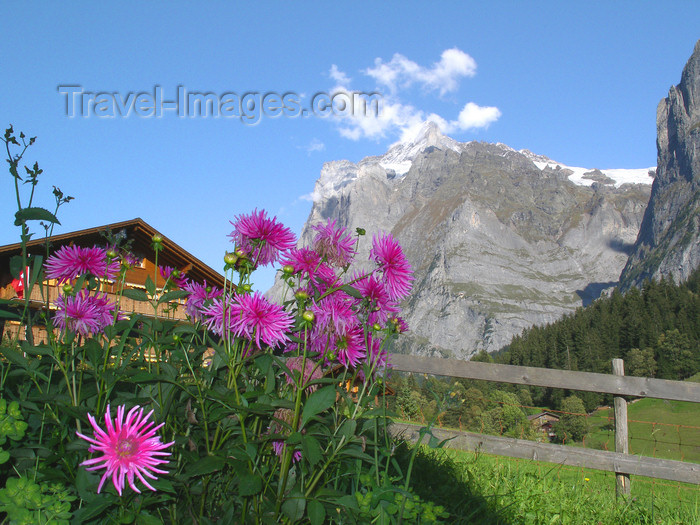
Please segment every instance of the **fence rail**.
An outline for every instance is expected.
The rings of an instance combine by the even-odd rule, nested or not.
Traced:
[[[617,396],[647,397],[672,400],[700,402],[700,384],[687,382],[561,370],[393,354],[391,360],[393,370],[398,371],[535,386],[607,393]],[[536,460],[615,472],[619,475],[638,475],[673,481],[700,484],[700,464],[655,458],[623,453],[536,442],[519,439],[436,428],[431,431],[438,439],[452,438],[452,446],[464,449],[517,458]],[[409,440],[417,440],[420,426],[395,423],[391,432],[404,435]],[[626,428],[627,421],[616,421],[616,431],[621,427]]]
[[[446,359],[392,354],[391,361],[393,370],[446,376],[525,385],[604,393],[620,396],[646,397],[680,401],[700,402],[700,383],[678,381],[563,370]]]

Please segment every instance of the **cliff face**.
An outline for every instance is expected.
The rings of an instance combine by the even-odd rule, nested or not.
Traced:
[[[694,269],[700,265],[700,41],[698,41],[692,54],[683,71],[680,83],[669,90],[669,95],[659,103],[657,111],[657,146],[658,168],[650,199],[637,240],[620,278],[622,290],[641,285],[644,279],[672,275],[677,281],[686,279]]]
[[[502,144],[459,143],[441,134],[435,125],[429,123],[413,142],[392,147],[384,156],[369,157],[356,164],[344,160],[325,164],[314,192],[314,204],[300,242],[308,242],[312,236],[310,226],[331,217],[352,231],[361,226],[370,234],[379,230],[391,231],[404,248],[416,274],[413,293],[403,306],[411,331],[395,351],[425,355],[432,354],[467,358],[482,348],[492,352],[510,341],[513,335],[534,324],[549,322],[596,298],[602,290],[615,285],[627,258],[628,249],[635,241],[648,198],[651,179],[645,170],[624,173],[625,180],[638,180],[642,184],[624,184],[606,172],[562,167],[548,158],[514,150]],[[362,239],[360,259],[366,255],[371,239]]]

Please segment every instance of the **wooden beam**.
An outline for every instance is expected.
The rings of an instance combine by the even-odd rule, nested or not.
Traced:
[[[615,451],[624,454],[629,454],[628,432],[627,401],[621,396],[614,396],[615,445]],[[629,496],[631,492],[630,478],[628,474],[616,471],[616,498]],[[613,374],[617,376],[624,376],[624,363],[622,359],[613,359],[612,364]]]
[[[432,428],[431,432],[439,440],[452,438],[446,446],[453,448],[497,455],[607,471],[624,473],[630,475],[638,475],[673,481],[700,484],[700,464],[654,458],[614,452],[535,442],[526,440],[480,434],[437,428]],[[413,425],[401,423],[393,423],[390,430],[393,435],[415,443],[418,438],[421,425]],[[428,441],[424,437],[423,444]]]
[[[638,397],[647,397],[672,400],[700,402],[700,383],[667,380],[585,372],[518,366],[440,358],[412,356],[400,354],[391,354],[390,359],[393,370],[508,383],[583,391],[597,392]]]

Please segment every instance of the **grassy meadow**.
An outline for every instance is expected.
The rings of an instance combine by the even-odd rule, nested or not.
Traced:
[[[628,405],[628,416],[630,453],[654,457],[700,463],[700,403],[669,401],[657,399],[641,399]],[[613,408],[602,408],[589,416],[589,431],[584,442],[586,448],[606,449],[614,451]]]
[[[515,525],[566,524],[622,525],[643,524],[700,524],[700,487],[693,485],[667,482],[633,475],[631,498],[616,502],[614,473],[525,460],[521,460],[453,450],[433,450],[423,447],[417,457],[414,473],[414,488],[421,496],[447,508],[451,515],[449,522],[461,524],[511,524]]]

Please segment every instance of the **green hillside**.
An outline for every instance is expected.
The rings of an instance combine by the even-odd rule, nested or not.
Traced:
[[[671,279],[647,281],[641,289],[633,288],[623,295],[617,289],[611,296],[601,298],[554,323],[541,327],[532,327],[513,339],[496,357],[496,361],[508,364],[607,373],[611,372],[612,358],[624,358],[626,375],[682,380],[700,372],[700,268],[685,282],[677,286]],[[532,396],[536,404],[557,408],[566,393],[543,389],[533,391]],[[582,395],[588,411],[610,400],[599,394],[587,393]]]
[[[700,463],[700,403],[669,401],[657,399],[641,399],[628,405],[628,416],[631,453],[654,457]],[[589,416],[590,431],[585,439],[585,447],[614,450],[614,432],[612,428],[613,409],[604,407]]]

